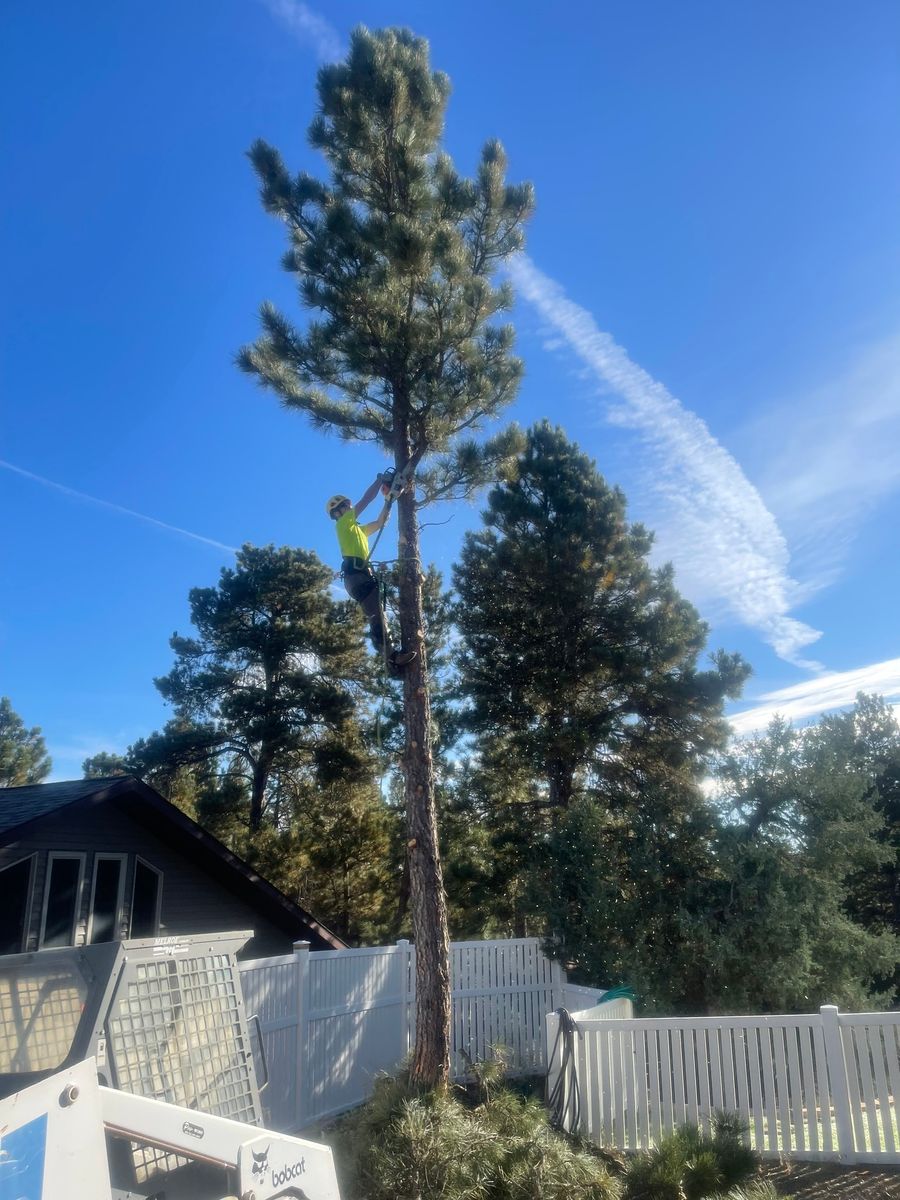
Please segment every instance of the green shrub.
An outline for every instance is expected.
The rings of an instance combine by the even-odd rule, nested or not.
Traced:
[[[544,1106],[535,1099],[525,1099],[492,1081],[479,1098],[464,1104],[461,1093],[441,1094],[416,1092],[404,1079],[380,1081],[370,1102],[342,1124],[334,1140],[342,1193],[346,1200],[617,1200],[619,1189],[598,1157],[577,1147],[549,1127]]]
[[[728,1192],[722,1200],[793,1200],[793,1197],[780,1195],[774,1186],[767,1181],[757,1180],[745,1186],[735,1188]]]
[[[706,1134],[697,1126],[685,1125],[663,1139],[653,1150],[636,1156],[625,1170],[624,1200],[708,1200],[728,1194],[730,1190],[748,1182],[757,1171],[758,1158],[744,1142],[745,1127],[734,1114],[721,1113],[714,1115],[711,1134]]]

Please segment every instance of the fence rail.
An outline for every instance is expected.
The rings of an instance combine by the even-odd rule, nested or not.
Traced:
[[[415,948],[404,940],[394,946],[309,953],[308,944],[299,942],[293,955],[241,963],[242,983],[247,1011],[258,1014],[271,1078],[262,1098],[270,1125],[290,1133],[364,1102],[378,1073],[396,1069],[407,1056],[415,1038]],[[546,1068],[544,1029],[546,1014],[559,1006],[582,1008],[601,999],[604,989],[585,989],[569,984],[560,965],[544,956],[538,938],[452,943],[450,956],[452,997],[452,1069],[456,1077],[466,1076],[473,1063],[488,1058],[496,1046],[507,1048],[512,1073],[543,1072]],[[632,1015],[629,1001],[610,1003],[620,1016]]]
[[[831,1005],[814,1015],[667,1019],[600,1019],[596,1011],[576,1012],[574,1041],[567,1056],[556,1015],[547,1015],[548,1045],[554,1048],[548,1082],[552,1088],[563,1071],[567,1108],[562,1121],[597,1142],[625,1150],[646,1149],[682,1122],[697,1123],[708,1129],[715,1110],[738,1112],[748,1125],[747,1141],[763,1156],[839,1160],[846,1162],[900,1162],[897,1107],[900,1100],[900,1013],[842,1014]]]

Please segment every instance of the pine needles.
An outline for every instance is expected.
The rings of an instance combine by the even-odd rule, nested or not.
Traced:
[[[476,1082],[471,1090],[424,1091],[410,1084],[407,1076],[379,1081],[369,1104],[342,1122],[334,1142],[343,1196],[350,1200],[779,1200],[771,1184],[755,1179],[758,1159],[744,1142],[742,1121],[733,1114],[716,1113],[711,1134],[692,1126],[682,1126],[652,1150],[618,1164],[611,1156],[551,1129],[545,1106],[535,1098],[524,1098],[502,1082],[503,1064],[472,1064]]]
[[[577,1148],[549,1127],[545,1108],[538,1101],[523,1099],[508,1089],[489,1086],[478,1103],[464,1104],[462,1093],[420,1092],[403,1080],[381,1080],[369,1105],[342,1125],[336,1148],[342,1192],[353,1200],[617,1200],[620,1188],[597,1156]]]

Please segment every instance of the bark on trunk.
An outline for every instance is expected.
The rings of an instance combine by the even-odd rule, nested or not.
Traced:
[[[450,988],[448,920],[439,851],[431,734],[431,716],[423,622],[422,581],[415,499],[412,493],[403,493],[398,502],[400,577],[400,627],[403,647],[417,650],[417,657],[404,670],[404,720],[406,737],[403,764],[405,780],[411,920],[416,953],[416,1039],[411,1071],[413,1080],[426,1087],[445,1086],[450,1078]]]
[[[253,770],[250,803],[249,827],[251,832],[256,832],[260,829],[264,798],[270,771],[270,763],[259,758],[253,766]]]

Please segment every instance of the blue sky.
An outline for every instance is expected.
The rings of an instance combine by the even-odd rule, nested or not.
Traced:
[[[244,152],[257,135],[276,144],[294,169],[323,169],[305,142],[318,62],[339,53],[352,26],[405,24],[431,40],[433,63],[453,78],[445,144],[462,169],[472,169],[483,140],[498,135],[509,152],[511,178],[533,180],[538,202],[525,257],[512,269],[520,297],[514,317],[528,374],[509,416],[526,425],[545,415],[562,424],[629,498],[631,515],[658,531],[658,558],[674,561],[680,586],[711,624],[710,646],[741,650],[756,671],[735,711],[735,728],[746,733],[776,708],[801,720],[850,699],[860,686],[900,702],[897,532],[900,521],[900,9],[892,0],[757,2],[752,5],[641,0],[567,4],[348,2],[310,7],[293,0],[161,0],[153,4],[7,3],[0,75],[3,162],[0,381],[0,503],[3,507],[0,603],[0,686],[27,723],[42,725],[60,778],[77,777],[85,754],[123,748],[167,719],[151,679],[170,667],[169,634],[188,629],[187,591],[213,582],[241,542],[301,544],[334,561],[334,536],[322,504],[331,491],[359,492],[382,463],[371,451],[318,436],[233,368],[234,351],[256,335],[258,304],[267,297],[294,312],[292,281],[279,270],[282,229],[262,212]],[[435,512],[425,550],[448,573],[464,531],[478,523],[478,505]]]

